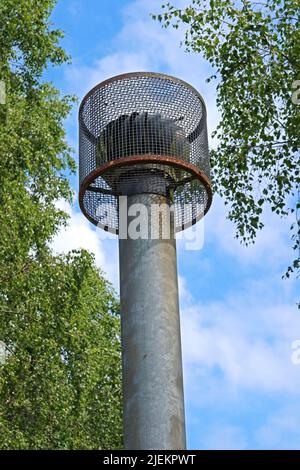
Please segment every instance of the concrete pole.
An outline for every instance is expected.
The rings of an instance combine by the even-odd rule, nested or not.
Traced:
[[[161,224],[159,222],[159,239],[130,239],[119,239],[122,348],[124,419],[124,429],[125,449],[140,449],[147,450],[162,449],[173,450],[186,448],[184,407],[181,348],[176,253],[176,242],[173,234],[167,239],[162,239]],[[135,204],[143,204],[148,210],[149,216],[151,204],[169,204],[169,200],[166,196],[154,194],[140,194],[127,197],[128,210]],[[147,229],[151,229],[150,216]],[[130,217],[126,224],[130,225]]]

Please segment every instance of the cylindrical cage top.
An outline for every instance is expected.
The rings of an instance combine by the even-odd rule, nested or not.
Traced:
[[[212,200],[207,132],[206,108],[201,95],[192,87],[181,80],[163,74],[144,72],[137,72],[117,76],[103,82],[92,89],[82,101],[79,112],[79,133],[80,137],[79,160],[80,193],[79,198],[81,209],[90,221],[108,231],[118,234],[118,196],[142,193],[167,194],[174,205],[176,231],[182,230],[195,223],[208,211]]]

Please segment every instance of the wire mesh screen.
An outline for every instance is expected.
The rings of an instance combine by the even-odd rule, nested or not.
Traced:
[[[118,196],[143,193],[168,194],[175,207],[175,223],[177,232],[199,220],[209,208],[211,201],[210,174],[207,133],[206,110],[203,100],[196,90],[180,80],[165,75],[139,72],[115,77],[100,84],[91,90],[83,100],[79,113],[80,143],[80,206],[89,220],[107,230],[118,233]]]

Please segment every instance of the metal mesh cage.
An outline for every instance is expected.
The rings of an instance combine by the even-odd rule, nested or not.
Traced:
[[[82,211],[91,222],[113,233],[118,233],[118,196],[142,193],[164,194],[169,195],[174,205],[176,231],[182,230],[198,221],[209,209],[211,202],[210,172],[207,133],[206,110],[202,97],[195,89],[181,80],[165,75],[154,73],[139,72],[117,76],[99,84],[86,95],[81,104],[79,112],[80,146],[79,150],[80,162],[79,168],[80,186],[79,200]]]

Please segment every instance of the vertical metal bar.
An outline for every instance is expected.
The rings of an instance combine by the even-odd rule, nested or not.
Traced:
[[[123,382],[124,404],[124,436],[126,449],[185,449],[186,443],[180,329],[176,251],[176,242],[173,234],[167,239],[162,239],[161,227],[153,227],[160,231],[159,239],[132,239],[119,239],[121,307]],[[169,204],[168,197],[155,194],[140,194],[127,197],[128,210],[135,204],[142,204],[150,215],[151,204]],[[149,233],[152,227],[149,216],[148,225]]]

